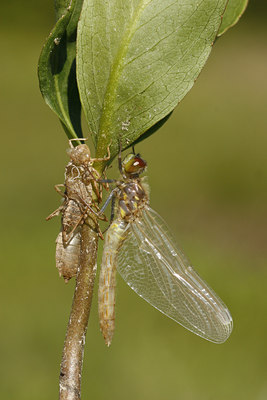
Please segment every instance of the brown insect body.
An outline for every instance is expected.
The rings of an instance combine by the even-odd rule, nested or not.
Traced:
[[[72,161],[66,166],[65,173],[65,189],[63,207],[61,212],[62,216],[62,225],[63,241],[66,246],[71,239],[75,229],[84,222],[84,221],[90,213],[89,205],[97,211],[98,210],[92,201],[93,191],[91,183],[84,179],[85,170],[84,166],[77,166]],[[90,165],[85,169],[93,169]]]
[[[130,154],[124,160],[122,166],[122,180],[116,182],[116,187],[113,192],[117,200],[117,207],[116,218],[110,226],[106,234],[102,258],[102,262],[99,280],[98,305],[100,328],[107,346],[111,344],[115,328],[115,301],[116,279],[116,271],[117,259],[119,250],[123,243],[126,236],[127,228],[134,220],[140,217],[145,206],[147,206],[149,201],[148,192],[143,178],[138,178],[146,166],[146,162],[137,155]]]
[[[72,237],[67,246],[63,243],[63,232],[59,233],[56,240],[56,266],[59,272],[59,275],[62,276],[66,283],[73,277],[76,276],[78,267],[81,248],[81,227],[79,226],[74,233]]]
[[[102,195],[102,187],[97,181],[100,177],[99,173],[93,168],[92,163],[97,160],[90,157],[90,151],[87,145],[83,144],[69,149],[70,160],[65,169],[65,180],[64,185],[57,185],[55,189],[64,197],[63,204],[46,219],[48,220],[61,213],[61,217],[62,229],[56,240],[56,265],[59,271],[60,276],[63,276],[66,282],[77,274],[77,270],[79,265],[79,258],[81,246],[81,238],[80,233],[82,224],[85,222],[93,227],[97,226],[99,236],[103,237],[99,227],[97,214],[99,210],[97,203],[101,201]],[[64,186],[65,190],[64,193],[58,188]],[[96,200],[92,200],[95,192]],[[99,161],[104,159],[96,159]],[[101,219],[105,220],[105,216]]]

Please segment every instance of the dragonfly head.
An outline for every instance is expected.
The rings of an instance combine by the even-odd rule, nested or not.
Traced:
[[[68,148],[68,153],[72,162],[76,165],[79,166],[84,164],[88,164],[90,161],[91,160],[90,151],[87,145],[85,144],[81,144],[77,146],[69,149]]]
[[[124,159],[122,163],[122,167],[123,171],[127,177],[136,177],[140,175],[145,169],[147,165],[147,164],[145,160],[141,158],[140,154],[136,154],[130,153]]]

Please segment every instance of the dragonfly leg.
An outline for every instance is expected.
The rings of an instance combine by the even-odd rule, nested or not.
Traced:
[[[62,205],[59,207],[54,211],[47,217],[46,218],[47,221],[60,214],[64,208],[64,206]],[[58,184],[54,186],[54,187],[57,193],[59,193],[62,197],[66,198],[65,192],[64,194],[60,188],[64,187],[65,190],[65,185],[63,184]]]
[[[85,141],[89,139],[87,138],[71,138],[73,139],[69,139],[69,144],[70,148],[74,148],[73,144],[72,143],[72,142],[77,141]]]
[[[73,227],[71,231],[68,234],[67,232],[63,230],[62,235],[64,245],[67,246],[72,238],[74,233],[78,226],[82,225],[86,220],[88,216],[88,210],[85,210],[78,221],[76,223]],[[97,228],[97,232],[99,236],[103,241],[104,238],[102,232],[99,225],[97,221],[96,220]],[[87,206],[89,209],[89,210],[94,212],[94,210],[92,210],[92,208],[87,205]],[[85,203],[84,200],[83,202]]]
[[[115,202],[116,200],[115,195],[112,199],[111,206],[111,211],[110,222],[109,226],[110,226],[114,219],[115,213]]]
[[[67,246],[71,240],[73,236],[73,234],[78,226],[81,225],[83,220],[84,220],[84,215],[87,213],[84,213],[76,223],[70,232],[68,234],[67,232],[63,230],[62,233],[62,237],[64,245]]]
[[[118,160],[118,164],[119,170],[121,174],[122,175],[123,175],[122,160],[122,147],[121,140],[119,140],[119,149]]]
[[[92,186],[92,187],[97,197],[99,203],[100,202],[102,201],[102,193],[101,188],[97,185],[98,181],[97,183],[95,179],[91,182]]]
[[[62,186],[65,190],[65,185],[63,184],[58,184],[54,186],[55,189],[57,193],[58,193],[63,197],[65,197],[65,193],[59,188],[62,188]]]
[[[102,182],[102,188],[103,186],[105,190],[109,191],[110,187],[109,188],[109,183],[108,182],[104,182],[103,184]],[[103,172],[104,178],[106,181],[107,179],[106,172],[105,171]]]
[[[114,219],[115,213],[115,204],[116,198],[114,195],[111,200],[111,210],[110,221],[108,226],[103,232],[103,234],[108,230],[112,223]]]
[[[110,143],[107,147],[107,156],[102,158],[91,158],[90,161],[95,162],[106,161],[110,159]]]
[[[92,205],[89,205],[78,193],[77,196],[80,202],[84,204],[82,205],[85,205],[87,209],[91,212],[97,217],[99,217],[97,218],[104,221],[108,221],[107,220],[105,216],[100,217],[102,216],[98,215],[101,213],[101,209],[100,212],[95,211],[91,206]]]
[[[113,198],[114,196],[115,198],[115,193],[116,193],[118,189],[116,188],[114,188],[109,195],[101,209],[99,213],[100,214],[102,214],[105,210],[110,202]]]
[[[109,184],[110,183],[115,183],[118,181],[114,179],[97,179],[98,184],[99,183],[103,183],[101,184],[105,183]]]
[[[104,240],[104,237],[102,232],[100,228],[100,226],[97,220],[93,221],[95,222],[97,231],[98,234],[101,239]],[[105,215],[102,218],[95,213],[94,210],[93,211],[90,207],[90,211],[92,210],[97,217],[99,219],[103,221],[107,221],[107,219]],[[84,220],[86,224],[86,220],[89,215],[88,214],[88,210],[84,215]]]
[[[64,206],[62,205],[54,211],[47,217],[46,216],[46,221],[50,220],[51,219],[56,216],[57,216],[61,213],[64,208]]]

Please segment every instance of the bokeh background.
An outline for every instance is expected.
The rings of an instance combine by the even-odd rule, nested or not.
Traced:
[[[87,337],[82,390],[83,399],[150,400],[205,400],[221,399],[267,400],[267,225],[267,78],[267,49],[266,6],[264,1],[253,0],[238,25],[217,41],[207,64],[193,88],[164,127],[137,148],[148,161],[151,192],[151,204],[167,221],[185,252],[197,269],[228,305],[234,318],[234,330],[229,340],[221,346],[204,341],[165,317],[142,300],[118,277],[116,334],[110,350],[105,347],[98,328],[96,295],[94,299]],[[39,92],[36,68],[41,47],[54,23],[53,2],[41,0],[24,2],[14,0],[1,5],[1,65],[0,88],[1,132],[1,206],[0,355],[0,398],[12,400],[44,400],[57,398],[59,367],[63,343],[74,286],[74,281],[66,285],[58,276],[54,262],[55,240],[60,224],[59,218],[47,223],[44,218],[59,205],[60,200],[53,188],[54,184],[63,182],[64,167],[67,161],[66,149],[68,145],[65,135],[56,117],[44,103]]]

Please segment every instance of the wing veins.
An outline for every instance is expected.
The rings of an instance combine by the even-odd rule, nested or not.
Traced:
[[[197,274],[181,251],[175,246],[173,238],[168,236],[168,229],[163,220],[152,209],[148,208],[143,210],[142,217],[130,223],[125,245],[121,249],[118,265],[118,270],[129,286],[154,307],[175,321],[197,334],[215,342],[224,342],[231,332],[232,320],[228,310],[217,296]]]

